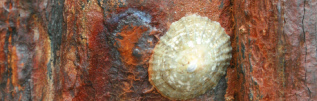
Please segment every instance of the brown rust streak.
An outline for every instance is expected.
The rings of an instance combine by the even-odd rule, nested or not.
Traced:
[[[83,30],[86,34],[82,37],[87,37],[88,47],[87,49],[89,57],[88,62],[89,60],[89,81],[92,83],[86,86],[90,86],[94,89],[85,89],[81,91],[83,92],[77,95],[77,99],[81,99],[82,96],[96,100],[110,100],[110,98],[109,94],[114,92],[110,92],[113,88],[111,87],[110,78],[108,72],[112,65],[111,61],[112,61],[111,53],[110,52],[110,48],[111,48],[107,40],[105,33],[105,27],[103,23],[104,20],[103,15],[103,11],[98,4],[96,0],[90,0],[90,1],[87,5],[86,4],[84,9],[83,16],[81,19],[83,21],[82,26],[83,26]]]
[[[279,75],[277,64],[277,56],[276,52],[277,48],[277,31],[281,26],[278,25],[277,14],[278,16],[277,5],[277,0],[267,1],[242,1],[237,0],[233,2],[234,6],[233,6],[235,18],[235,33],[234,38],[232,42],[234,50],[233,53],[233,62],[236,68],[229,68],[227,74],[228,72],[228,78],[227,100],[277,100],[281,97],[276,93],[280,93],[279,88],[283,88],[279,84]]]
[[[85,22],[83,16],[84,14],[82,8],[83,4],[88,2],[81,2],[77,0],[66,0],[64,3],[65,7],[64,14],[64,20],[66,23],[66,30],[64,34],[63,32],[62,39],[62,43],[60,51],[55,54],[59,54],[61,58],[60,67],[60,71],[56,71],[58,72],[55,78],[59,80],[57,84],[61,84],[61,89],[56,92],[54,100],[94,100],[93,88],[91,87],[91,83],[89,79],[89,65],[87,39],[87,27],[83,26]],[[54,86],[58,89],[59,87]]]
[[[33,68],[31,76],[33,88],[32,94],[31,94],[34,100],[43,100],[48,99],[50,93],[54,93],[51,91],[50,91],[48,83],[49,82],[47,74],[48,73],[47,69],[47,65],[49,61],[50,57],[51,48],[50,45],[51,44],[47,33],[43,26],[40,22],[37,22],[38,20],[39,19],[35,16],[33,16],[33,18],[36,22],[34,22],[34,27],[31,29],[34,31],[32,31],[34,39],[35,44],[36,42],[35,49],[35,55],[33,59]]]

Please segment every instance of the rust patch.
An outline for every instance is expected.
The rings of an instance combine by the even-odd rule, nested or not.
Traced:
[[[38,23],[34,23],[35,25],[35,27],[33,27],[33,38],[36,45],[34,50],[35,52],[33,60],[33,68],[31,76],[32,82],[34,86],[33,87],[32,96],[34,100],[38,100],[49,99],[49,95],[52,94],[52,91],[49,86],[50,86],[48,83],[50,80],[48,76],[47,77],[48,72],[47,70],[47,66],[51,57],[51,53],[50,55],[51,50],[50,41],[48,35],[42,25],[43,24]],[[35,17],[34,17],[35,19],[37,18]]]
[[[117,43],[119,47],[118,50],[121,54],[122,58],[121,58],[123,62],[130,66],[134,66],[138,64],[141,60],[142,61],[141,59],[136,57],[137,56],[133,56],[133,50],[138,48],[140,48],[135,46],[135,45],[139,40],[143,33],[144,32],[148,30],[146,27],[140,26],[127,25],[122,28],[122,32],[118,33],[117,38],[118,36],[122,37],[120,38],[115,39],[120,43]]]

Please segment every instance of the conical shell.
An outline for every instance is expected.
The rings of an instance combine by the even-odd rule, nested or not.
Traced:
[[[224,30],[218,22],[212,21],[206,17],[202,17],[198,15],[192,15],[181,18],[177,21],[172,23],[169,29],[166,34],[161,37],[159,42],[154,49],[154,52],[151,58],[148,71],[149,73],[149,80],[151,84],[155,86],[158,92],[162,95],[170,99],[177,100],[183,100],[195,97],[204,93],[212,88],[216,86],[221,77],[226,73],[227,66],[229,66],[231,58],[231,50],[230,37],[226,34]]]

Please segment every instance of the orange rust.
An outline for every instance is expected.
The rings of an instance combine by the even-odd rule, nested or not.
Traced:
[[[18,66],[17,66],[19,59],[18,61],[18,57],[16,51],[16,47],[14,46],[10,49],[9,50],[11,51],[11,55],[10,58],[7,59],[9,59],[12,70],[12,84],[16,87],[18,87],[19,83],[18,80],[19,82],[18,77]]]
[[[278,76],[279,73],[278,68],[278,59],[276,53],[276,46],[278,42],[277,38],[279,33],[275,32],[278,28],[277,20],[275,20],[272,16],[277,14],[277,9],[273,8],[276,1],[272,0],[273,1],[254,1],[246,2],[234,1],[233,4],[234,4],[233,11],[236,16],[234,18],[239,20],[235,20],[236,26],[238,28],[245,27],[248,34],[240,34],[236,33],[232,42],[235,47],[234,50],[238,50],[233,53],[233,64],[235,68],[228,68],[227,75],[228,81],[228,85],[226,97],[236,100],[278,100],[280,99],[277,93],[280,89],[284,88],[279,84],[280,80],[277,79],[282,77]],[[244,46],[244,50],[242,52],[242,45]],[[273,23],[268,22],[272,21]],[[247,5],[249,6],[242,6]]]
[[[109,69],[112,65],[112,61],[110,50],[115,47],[107,45],[105,34],[109,34],[103,24],[104,20],[113,14],[119,14],[127,9],[132,8],[148,13],[152,16],[150,24],[163,32],[153,34],[158,38],[168,29],[170,24],[188,13],[197,13],[201,15],[207,16],[211,19],[218,20],[227,32],[236,30],[227,28],[244,26],[243,34],[234,33],[230,34],[235,53],[233,55],[232,67],[227,70],[227,81],[226,100],[309,100],[315,100],[317,97],[315,92],[317,87],[310,82],[316,81],[313,74],[316,66],[315,53],[315,41],[313,31],[310,26],[315,20],[310,17],[311,13],[315,14],[314,8],[316,3],[314,1],[308,2],[299,2],[295,0],[289,0],[285,1],[273,0],[264,1],[258,0],[249,1],[243,0],[189,0],[185,1],[175,0],[160,1],[156,0],[126,0],[120,4],[120,0],[112,0],[105,2],[100,2],[99,6],[96,0],[68,0],[64,2],[64,14],[63,28],[63,32],[62,41],[61,50],[56,50],[56,59],[63,58],[59,61],[65,61],[67,58],[63,55],[69,47],[75,46],[79,56],[78,60],[80,63],[74,71],[85,72],[84,66],[89,65],[89,75],[78,75],[78,80],[92,83],[75,83],[80,86],[69,89],[62,87],[68,82],[59,82],[68,78],[66,73],[61,75],[59,71],[54,73],[54,86],[56,90],[51,92],[56,94],[54,100],[62,100],[57,97],[62,96],[69,99],[62,99],[64,100],[82,100],[86,101],[95,100],[125,100],[123,99],[110,99],[120,94],[125,94],[125,98],[130,100],[134,97],[138,97],[141,100],[151,100],[157,98],[156,100],[166,100],[156,92],[151,92],[148,94],[139,94],[129,91],[130,95],[124,91],[118,90],[110,86],[104,87],[115,83],[109,83],[113,78],[109,77]],[[23,100],[24,94],[15,91],[10,88],[18,83],[18,67],[23,66],[15,64],[19,62],[16,51],[20,47],[15,47],[17,40],[12,40],[22,36],[20,35],[25,31],[28,35],[30,30],[25,30],[24,27],[33,28],[29,26],[35,20],[17,17],[18,11],[31,9],[26,6],[24,6],[22,0],[15,0],[8,2],[10,0],[0,0],[0,8],[6,7],[7,9],[0,9],[1,19],[4,23],[0,32],[0,64],[0,81],[6,81],[6,88],[3,88],[6,94],[11,94],[17,100]],[[52,53],[46,47],[50,47],[50,44],[46,43],[41,46],[43,41],[36,41],[34,44],[44,51],[37,50],[33,51],[35,55],[33,59],[32,80],[34,89],[38,91],[42,91],[41,87],[47,87],[43,79],[47,79],[45,74],[48,55],[43,55]],[[45,13],[49,12],[53,13],[51,8],[53,3],[50,0],[47,4],[47,9],[40,10],[36,10],[37,6],[43,6],[44,5],[36,1],[27,3],[34,5],[35,12],[31,14],[42,16],[38,23],[46,24],[55,19],[45,19]],[[6,66],[7,62],[13,74],[11,78],[4,77],[6,70]],[[212,95],[205,95],[194,100],[208,100],[216,97]],[[126,54],[121,56],[129,62],[134,63],[134,57]],[[39,31],[42,35],[47,35],[48,25],[43,25],[43,31]],[[228,14],[234,14],[234,23],[228,23],[231,15],[227,15],[227,12],[234,12]],[[125,80],[136,80],[137,76],[122,77]],[[32,90],[33,98],[39,94]],[[246,47],[243,54],[242,51],[242,43]],[[132,86],[136,88],[143,85],[136,84]],[[19,34],[12,35],[12,31],[17,31]],[[228,2],[232,3],[233,7],[228,7]],[[48,40],[50,39],[40,37],[40,40]],[[53,65],[59,66],[61,62],[57,62]],[[62,72],[67,66],[60,67]],[[6,37],[9,37],[8,42],[4,42]],[[7,97],[4,100],[14,100]],[[123,53],[125,48],[120,48]],[[133,73],[133,68],[128,73]],[[63,2],[57,2],[60,6]],[[118,84],[117,89],[122,87]],[[96,9],[89,9],[88,6]],[[130,51],[134,48],[135,47],[130,47]],[[123,80],[116,80],[121,83]],[[302,28],[306,28],[302,33]],[[18,88],[23,90],[23,86]],[[99,89],[90,89],[90,87],[95,88]],[[16,30],[12,30],[14,26]],[[8,52],[5,53],[7,47]]]
[[[127,25],[122,28],[122,32],[121,32],[117,34],[123,37],[122,39],[117,39],[119,38],[115,39],[120,42],[119,45],[118,51],[120,52],[122,57],[121,59],[128,65],[137,65],[140,61],[139,59],[132,55],[133,49],[136,48],[135,45],[138,41],[141,36],[142,36],[143,32],[147,31],[148,29],[148,28],[141,26]]]

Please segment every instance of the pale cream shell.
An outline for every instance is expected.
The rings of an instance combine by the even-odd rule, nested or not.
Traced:
[[[184,17],[177,21],[172,23],[169,29],[166,34],[161,37],[159,43],[154,47],[153,54],[150,60],[148,72],[149,72],[149,80],[161,95],[173,100],[183,100],[195,97],[204,93],[212,88],[216,86],[221,77],[226,73],[226,69],[230,64],[232,46],[231,48],[230,38],[218,22],[212,21],[206,17],[202,17],[196,14]]]

